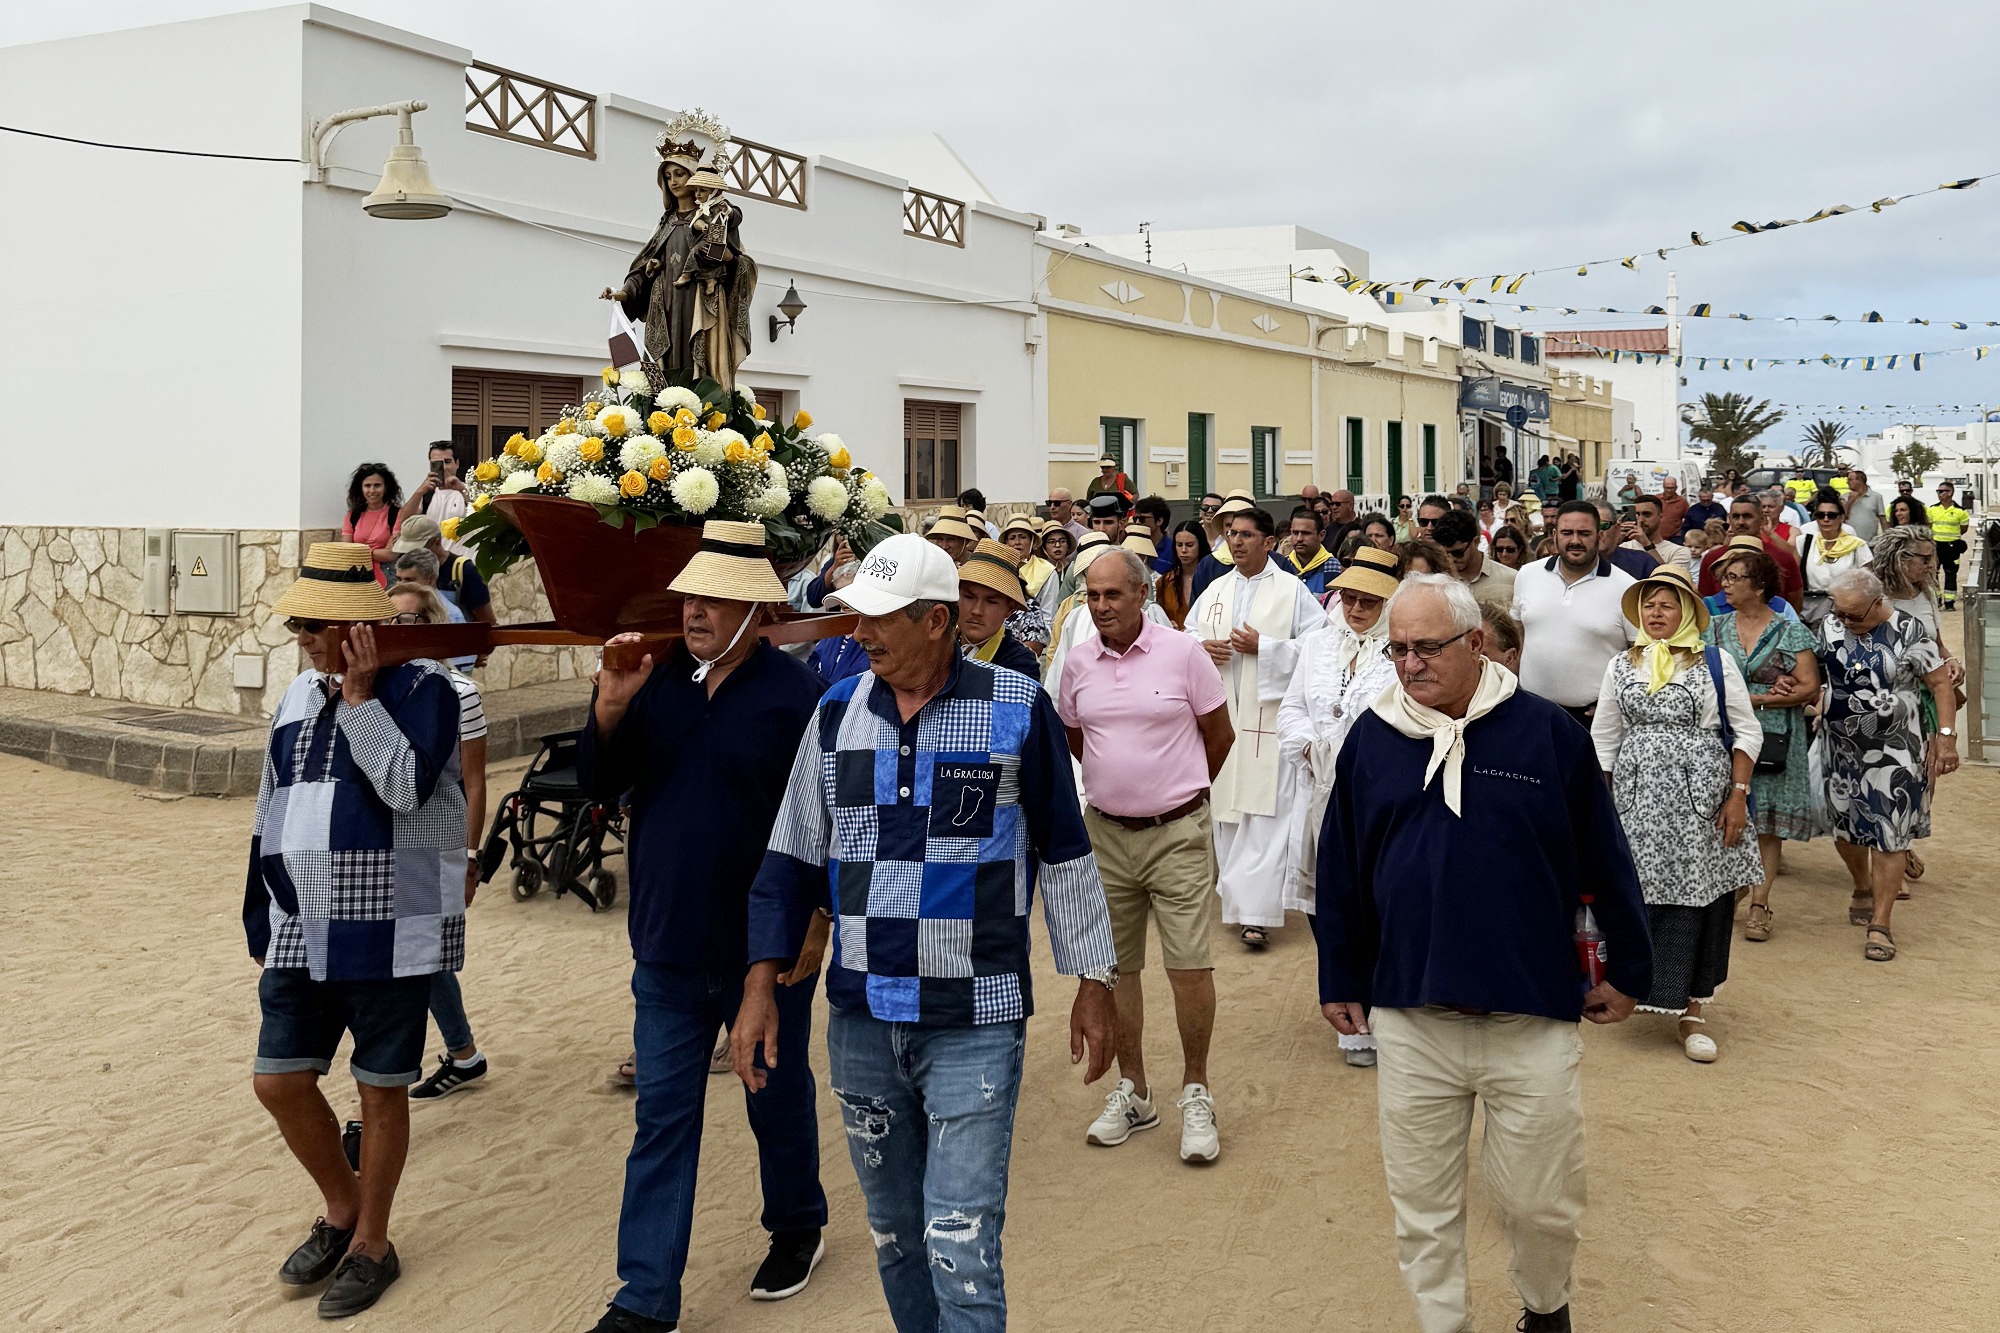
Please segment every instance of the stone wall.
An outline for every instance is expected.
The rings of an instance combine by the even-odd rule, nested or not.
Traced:
[[[239,616],[145,615],[141,610],[145,534],[143,529],[14,527],[0,529],[0,685],[231,714],[267,715],[302,665],[298,649],[269,609],[296,576],[302,542],[330,539],[331,533],[246,530],[238,533]],[[261,690],[236,688],[232,659],[241,653],[265,658],[265,685]]]

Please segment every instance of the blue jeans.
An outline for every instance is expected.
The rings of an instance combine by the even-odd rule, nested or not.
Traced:
[[[862,1190],[887,1304],[898,1333],[968,1333],[1005,1330],[1006,1318],[1001,1242],[1015,1111],[1021,1075],[1025,1024],[1019,1021],[964,1027],[933,1027],[884,1022],[866,1013],[834,1010],[828,1028],[829,1078],[843,1116],[850,1154]]]
[[[709,1063],[720,1026],[733,1023],[741,1000],[743,976],[684,970],[640,962],[634,965],[636,1088],[636,1132],[628,1160],[618,1234],[618,1276],[624,1284],[612,1303],[638,1314],[666,1322],[680,1318],[681,1282],[688,1256]],[[764,1228],[771,1233],[810,1231],[824,1228],[828,1209],[820,1182],[815,1086],[807,1055],[816,976],[793,986],[776,987],[779,1062],[761,1093],[746,1095],[749,1123],[758,1145]]]
[[[475,1046],[474,1039],[464,1007],[461,988],[455,972],[440,971],[431,975],[429,995],[430,1012],[435,1021],[447,1053]]]

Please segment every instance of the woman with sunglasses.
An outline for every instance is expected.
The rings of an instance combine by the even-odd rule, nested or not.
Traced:
[[[1398,543],[1409,540],[1414,533],[1414,503],[1412,497],[1400,494],[1396,499],[1396,513],[1393,528]]]
[[[1518,571],[1527,559],[1527,542],[1521,531],[1511,525],[1502,525],[1495,530],[1490,539],[1488,555],[1501,566]]]
[[[1935,780],[1959,767],[1955,733],[1956,699],[1951,673],[1939,645],[1920,620],[1892,605],[1889,587],[1874,571],[1894,564],[1897,552],[1877,547],[1875,569],[1851,569],[1836,577],[1819,662],[1829,688],[1821,733],[1826,746],[1824,790],[1838,850],[1853,880],[1849,922],[1868,928],[1863,957],[1876,962],[1892,961],[1898,952],[1890,926],[1913,842],[1929,832],[1928,797]],[[1924,694],[1929,689],[1938,722],[1926,735]],[[1879,542],[1910,528],[1885,532]]]
[[[1827,488],[1816,492],[1810,510],[1813,525],[1795,539],[1805,590],[1804,604],[1798,609],[1802,620],[1816,630],[1830,613],[1832,580],[1847,570],[1867,566],[1873,559],[1869,546],[1846,525],[1846,508],[1839,493]]]
[[[1886,529],[1873,542],[1871,569],[1883,583],[1891,607],[1918,620],[1942,654],[1947,652],[1941,631],[1935,583],[1939,564],[1932,530],[1924,526],[1903,525]],[[1927,685],[1920,693],[1920,715],[1925,737],[1934,736],[1939,726],[1936,701]],[[1965,670],[1961,660],[1946,655],[1944,664],[1957,706],[1963,707]],[[1907,853],[1907,878],[1914,881],[1924,876],[1925,864],[1913,846]],[[1915,837],[1923,840],[1930,836],[1928,791]],[[1906,889],[1900,897],[1910,897]]]

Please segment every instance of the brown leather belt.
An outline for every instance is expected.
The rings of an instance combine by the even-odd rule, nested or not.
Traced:
[[[1158,815],[1143,817],[1131,817],[1112,814],[1094,806],[1088,807],[1097,815],[1130,831],[1143,831],[1174,822],[1198,811],[1209,801],[1210,792],[1204,791],[1185,804]]]

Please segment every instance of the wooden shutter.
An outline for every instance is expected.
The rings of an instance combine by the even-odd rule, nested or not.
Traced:
[[[905,498],[910,502],[955,498],[960,488],[960,451],[961,405],[954,403],[905,400]]]
[[[1423,473],[1423,485],[1426,493],[1435,493],[1437,489],[1437,426],[1433,424],[1426,424],[1422,427]]]
[[[564,409],[578,404],[586,391],[585,382],[569,376],[541,376],[458,368],[453,370],[452,393],[453,438],[462,456],[461,464],[467,467],[479,457],[497,454],[516,431],[532,437],[546,431],[559,419]]]
[[[1188,497],[1197,499],[1207,491],[1209,485],[1207,464],[1208,454],[1208,418],[1206,414],[1190,413],[1188,419]]]
[[[1402,493],[1404,484],[1404,454],[1403,423],[1399,421],[1385,422],[1385,445],[1387,468],[1387,491],[1392,500]]]
[[[1269,494],[1269,440],[1271,432],[1268,428],[1252,426],[1251,431],[1251,491],[1254,496],[1262,497]]]

